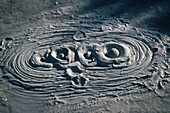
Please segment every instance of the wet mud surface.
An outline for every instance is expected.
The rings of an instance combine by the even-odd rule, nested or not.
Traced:
[[[27,20],[22,20],[23,23],[7,24],[8,29],[1,27],[2,30],[0,38],[0,76],[0,89],[0,112],[5,113],[27,113],[31,112],[40,113],[55,113],[78,112],[89,113],[93,112],[112,113],[155,112],[162,112],[169,113],[168,109],[170,104],[169,97],[170,67],[170,38],[167,34],[168,28],[162,33],[161,31],[142,27],[135,27],[138,25],[134,22],[129,22],[128,20],[116,17],[99,15],[95,11],[91,13],[85,8],[92,7],[95,3],[87,1],[81,3],[92,4],[76,10],[76,5],[70,6],[65,6],[62,4],[57,10],[53,9],[48,9],[32,17],[33,22],[29,24]],[[59,3],[55,1],[52,1],[51,7],[54,7]],[[34,11],[40,12],[45,6],[41,5],[42,9],[40,8]],[[96,7],[93,6],[94,10],[98,9],[101,5],[96,5]],[[82,14],[81,10],[87,10],[86,14]],[[106,6],[113,3],[109,2]],[[128,3],[122,3],[123,6]],[[100,7],[100,11],[104,10]]]

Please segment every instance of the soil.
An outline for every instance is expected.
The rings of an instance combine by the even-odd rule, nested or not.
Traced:
[[[0,3],[0,113],[91,113],[169,113],[170,111],[170,58],[170,2],[167,0],[144,0],[142,1],[128,0],[41,0],[1,0]]]

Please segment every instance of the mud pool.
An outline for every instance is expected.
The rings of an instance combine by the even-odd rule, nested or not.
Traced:
[[[170,37],[156,30],[152,30],[145,28],[135,27],[129,22],[120,18],[114,18],[102,16],[95,17],[83,16],[75,17],[77,16],[68,17],[67,13],[61,11],[61,9],[57,12],[64,14],[56,21],[47,22],[45,19],[45,24],[38,25],[24,31],[8,34],[8,37],[0,39],[0,54],[1,82],[0,102],[2,105],[2,112],[13,113],[29,113],[30,111],[37,113],[41,112],[46,113],[69,112],[114,112],[136,112],[140,111],[140,107],[132,108],[127,110],[123,107],[128,103],[128,106],[145,98],[147,100],[145,95],[150,94],[156,96],[154,97],[168,98],[168,87],[170,80]],[[151,105],[153,101],[144,101],[145,103],[142,109],[148,108],[147,103]],[[168,106],[168,101],[164,101],[165,106]],[[153,111],[149,108],[148,113]],[[116,109],[120,107],[120,111]],[[141,112],[147,112],[144,110]]]

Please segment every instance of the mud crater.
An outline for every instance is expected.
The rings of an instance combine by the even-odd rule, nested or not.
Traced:
[[[129,94],[153,91],[158,92],[159,89],[164,89],[164,85],[170,81],[169,74],[170,73],[169,66],[169,44],[168,37],[155,31],[151,31],[143,29],[135,28],[127,24],[127,22],[124,23],[118,19],[100,18],[77,18],[77,20],[66,20],[65,22],[52,25],[39,28],[27,36],[23,35],[13,38],[8,38],[1,41],[0,58],[0,65],[3,72],[3,78],[6,82],[11,84],[14,88],[11,92],[12,94],[26,98],[33,96],[37,97],[40,101],[45,100],[51,100],[58,103],[64,103],[75,102],[71,100],[77,99],[75,103],[79,102],[90,96],[98,98],[103,97],[115,97]],[[51,99],[51,93],[55,97]]]

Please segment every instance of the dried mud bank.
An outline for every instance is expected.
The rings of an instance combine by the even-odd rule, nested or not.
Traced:
[[[0,51],[0,65],[3,75],[2,77],[4,82],[10,87],[9,94],[15,96],[15,100],[28,106],[29,101],[36,100],[32,103],[38,103],[41,105],[46,104],[59,106],[61,104],[73,106],[80,103],[90,98],[96,98],[98,99],[106,97],[110,99],[120,96],[137,93],[137,94],[152,91],[159,95],[163,95],[165,86],[170,80],[169,74],[170,72],[169,68],[170,60],[170,37],[167,36],[155,31],[151,31],[132,27],[128,23],[118,19],[100,18],[77,18],[73,20],[66,20],[62,23],[57,23],[51,26],[43,26],[29,31],[29,33],[1,40]],[[22,109],[23,105],[19,107]]]

